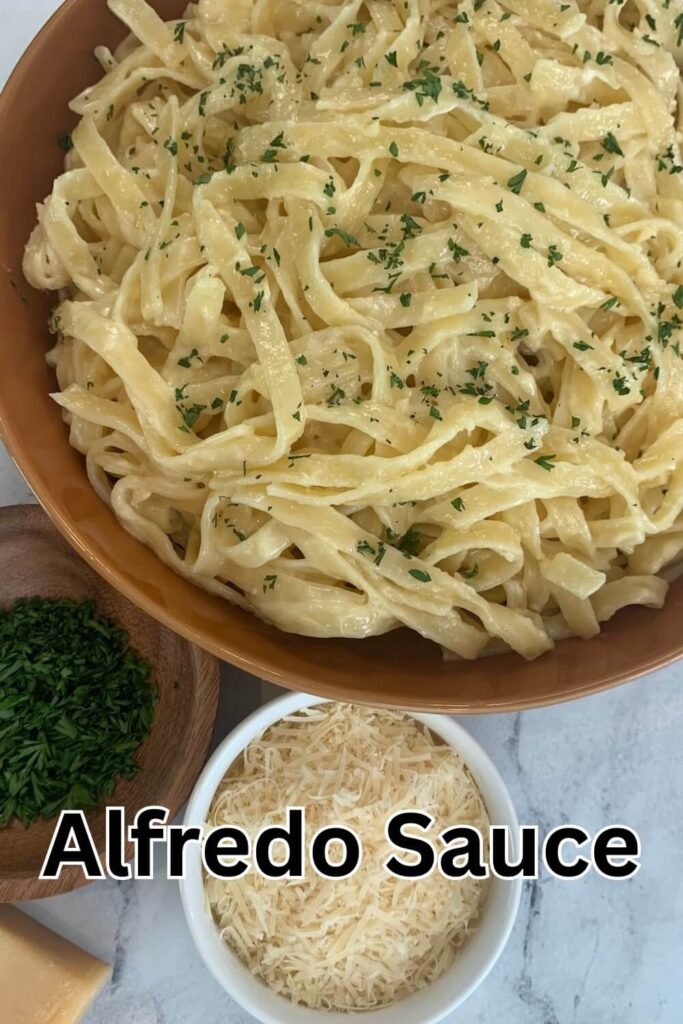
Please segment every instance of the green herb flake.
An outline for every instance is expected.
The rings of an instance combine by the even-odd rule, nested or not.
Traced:
[[[549,472],[555,468],[554,461],[558,457],[554,454],[544,456],[540,456],[533,461],[543,469]]]
[[[353,235],[338,227],[333,227],[325,230],[325,236],[329,238],[336,236],[340,238],[347,246],[351,247],[353,246],[360,247],[360,243]]]
[[[609,153],[622,156],[625,156],[615,136],[612,132],[608,132],[602,141],[601,144],[604,150]]]
[[[552,244],[548,247],[547,265],[552,268],[557,263],[563,260],[563,255],[556,245]]]
[[[515,194],[520,195],[528,173],[526,169],[524,169],[509,179],[507,183],[507,188],[511,190]]]
[[[421,107],[428,98],[437,103],[443,88],[441,78],[428,67],[422,68],[423,73],[423,77],[406,82],[402,85],[404,90],[414,92],[417,103]]]

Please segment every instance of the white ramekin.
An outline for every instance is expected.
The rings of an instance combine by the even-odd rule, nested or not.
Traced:
[[[208,909],[203,882],[201,852],[196,843],[188,849],[186,877],[180,883],[183,907],[192,936],[206,965],[226,992],[254,1017],[265,1024],[342,1024],[362,1017],[372,1024],[435,1024],[464,1002],[484,980],[500,955],[510,935],[518,910],[522,884],[520,879],[510,880],[491,878],[486,902],[477,929],[449,970],[435,983],[388,1008],[362,1013],[326,1013],[295,1005],[285,998],[274,993],[251,973],[223,942]],[[228,768],[251,741],[284,716],[327,701],[303,694],[289,694],[262,707],[241,723],[220,745],[208,763],[197,784],[186,811],[185,825],[204,827],[214,795]],[[492,762],[476,741],[454,719],[444,716],[412,713],[412,717],[423,723],[461,754],[484,798],[492,824],[508,826],[512,831],[511,850],[518,856],[517,816],[504,782]]]

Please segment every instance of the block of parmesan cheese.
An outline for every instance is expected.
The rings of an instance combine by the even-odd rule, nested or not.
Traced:
[[[0,1018],[4,1024],[78,1024],[110,976],[109,966],[88,954],[72,943],[12,907],[0,905]]]

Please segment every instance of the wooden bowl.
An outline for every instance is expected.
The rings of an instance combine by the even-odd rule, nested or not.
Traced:
[[[104,582],[62,539],[41,509],[35,506],[18,506],[0,509],[0,607],[6,607],[23,597],[94,599],[100,611],[120,624],[130,635],[133,647],[150,662],[160,697],[151,733],[139,752],[140,773],[132,780],[121,782],[106,803],[125,807],[128,823],[139,809],[152,804],[168,807],[173,818],[188,798],[207,758],[218,708],[219,670],[218,661],[174,634],[144,614]],[[42,882],[37,879],[57,821],[42,820],[27,829],[16,821],[0,832],[0,903],[42,898],[68,892],[87,883],[81,871],[73,868],[63,870],[59,880]],[[87,814],[98,852],[104,849],[105,808]]]
[[[125,32],[106,8],[105,0],[67,0],[27,51],[0,99],[0,136],[4,158],[0,166],[0,307],[4,327],[0,335],[0,430],[25,477],[60,530],[97,571],[139,607],[199,645],[243,669],[281,685],[327,697],[401,708],[466,713],[512,710],[552,703],[595,692],[665,665],[683,654],[683,581],[674,584],[663,612],[632,608],[618,614],[595,640],[568,640],[531,665],[512,653],[473,663],[444,662],[437,647],[406,630],[364,641],[310,639],[284,634],[180,577],[125,531],[88,483],[83,458],[70,448],[60,412],[48,396],[56,384],[43,359],[49,343],[46,322],[53,298],[30,291],[21,276],[22,249],[35,223],[34,205],[50,192],[54,178],[60,173],[63,156],[55,141],[75,123],[67,108],[68,101],[98,77],[91,50],[98,42],[116,46]],[[152,0],[152,4],[165,19],[181,17],[187,0]]]

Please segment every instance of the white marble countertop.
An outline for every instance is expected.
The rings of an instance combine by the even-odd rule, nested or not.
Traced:
[[[683,883],[680,858],[683,852],[683,668],[683,664],[578,703],[519,714],[469,719],[464,723],[492,756],[508,784],[522,823],[538,824],[542,830],[569,820],[593,831],[607,823],[624,823],[638,830],[642,843],[642,869],[634,879],[617,884],[594,875],[570,884],[546,877],[527,885],[512,939],[487,982],[451,1020],[453,1024],[679,1024],[683,1018]],[[31,905],[31,913],[114,965],[113,979],[87,1018],[87,1024],[246,1024],[252,1020],[219,988],[200,961],[185,926],[176,883],[158,880],[151,882],[98,883],[75,894]],[[58,5],[57,0],[0,0],[0,81],[4,81],[29,39]],[[222,710],[217,731],[218,740],[265,696],[259,682],[225,665],[223,672]],[[0,445],[0,506],[33,499]]]

